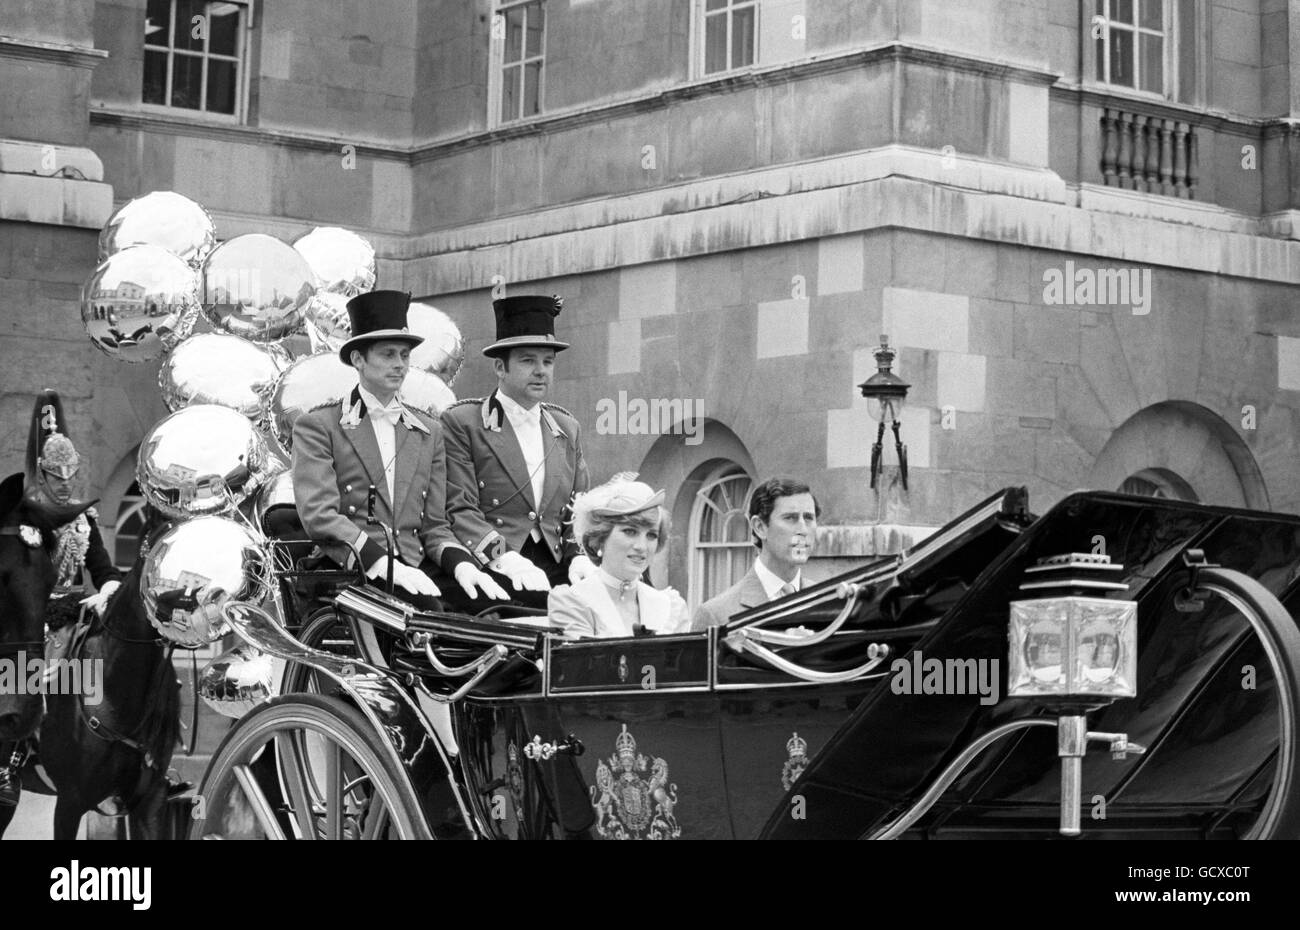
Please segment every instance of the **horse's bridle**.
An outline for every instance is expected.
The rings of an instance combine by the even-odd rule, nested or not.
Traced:
[[[0,655],[28,651],[32,651],[40,655],[44,655],[44,639],[39,640],[24,640],[0,642]],[[0,526],[0,536],[21,536],[22,526],[16,525],[10,525]],[[45,623],[42,622],[42,630]]]

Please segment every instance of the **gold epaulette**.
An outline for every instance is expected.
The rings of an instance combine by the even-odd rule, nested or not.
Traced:
[[[576,420],[577,418],[568,410],[556,404],[546,402],[542,402],[542,406],[548,409],[555,410],[566,415],[567,416]]]
[[[444,408],[445,411],[459,406],[470,404],[481,404],[485,398],[470,398],[458,400]]]

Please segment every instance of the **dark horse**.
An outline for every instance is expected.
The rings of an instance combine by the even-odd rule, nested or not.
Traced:
[[[179,685],[171,661],[172,648],[164,646],[147,618],[139,587],[144,550],[106,606],[102,617],[93,617],[84,636],[74,638],[69,657],[102,669],[100,703],[92,705],[80,694],[50,694],[46,700],[46,715],[41,730],[40,759],[57,790],[53,838],[75,839],[81,817],[107,799],[117,798],[128,813],[131,839],[162,839],[163,810],[168,790],[167,774],[179,733]]]
[[[74,638],[67,660],[95,669],[98,703],[89,703],[87,693],[47,693],[42,723],[40,695],[26,696],[10,706],[0,702],[0,739],[26,739],[40,723],[40,760],[56,790],[54,839],[75,839],[82,815],[112,797],[120,800],[128,812],[132,838],[160,838],[168,785],[166,777],[179,731],[179,686],[171,662],[171,650],[163,646],[145,614],[138,587],[143,553],[107,604],[102,618],[93,617],[85,634]],[[3,524],[34,525],[42,532],[43,547],[38,550],[11,536],[0,536],[0,619],[4,620],[5,649],[25,648],[29,654],[43,655],[45,605],[54,582],[53,552],[54,530],[90,505],[59,507],[23,500],[21,474],[0,484],[0,514],[6,513],[12,495],[18,502]],[[14,808],[0,808],[0,835],[8,824]],[[25,783],[41,792],[41,785],[28,773]]]
[[[41,659],[44,654],[44,620],[48,599],[56,581],[56,573],[52,558],[57,541],[56,529],[76,518],[90,504],[58,505],[37,502],[24,498],[23,474],[14,474],[0,483],[0,659],[10,665],[10,683],[15,684],[20,675],[26,681],[27,669],[16,667],[20,659]],[[8,745],[28,739],[42,721],[42,700],[38,689],[4,687],[0,692],[0,744]],[[0,836],[7,829],[15,810],[13,806],[0,806]]]

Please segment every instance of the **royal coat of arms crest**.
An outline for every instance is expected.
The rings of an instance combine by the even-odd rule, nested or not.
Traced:
[[[783,766],[781,781],[784,788],[787,792],[804,771],[808,764],[807,748],[809,744],[795,732],[787,742],[786,746],[788,757]]]
[[[593,806],[597,814],[596,830],[601,837],[612,839],[675,839],[681,836],[681,829],[673,813],[677,800],[677,785],[669,783],[668,764],[661,758],[648,759],[644,754],[638,753],[635,739],[623,724],[622,731],[615,741],[616,754],[598,762],[595,785],[590,789]]]

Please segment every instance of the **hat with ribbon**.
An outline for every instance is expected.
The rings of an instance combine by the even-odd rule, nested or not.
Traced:
[[[532,347],[545,347],[560,351],[569,347],[569,343],[558,340],[554,334],[555,320],[562,308],[563,300],[558,294],[549,297],[532,295],[502,298],[494,301],[493,306],[496,319],[496,341],[482,350],[483,355],[489,357],[506,354],[511,348]]]
[[[27,466],[29,474],[35,479],[41,473],[66,480],[74,476],[80,467],[80,456],[66,432],[66,421],[58,392],[47,388],[37,395],[31,421],[27,451]]]
[[[646,484],[635,480],[637,472],[624,472],[616,475],[605,483],[576,496],[572,507],[575,538],[581,542],[598,520],[619,522],[619,518],[627,517],[662,506],[666,493],[662,490],[656,491]]]
[[[353,349],[360,349],[372,342],[383,340],[393,340],[405,342],[413,347],[423,342],[425,338],[409,331],[407,319],[411,296],[408,292],[392,290],[379,290],[355,296],[348,301],[346,307],[351,323],[351,337],[339,348],[339,355],[344,364],[351,365],[350,354]]]

